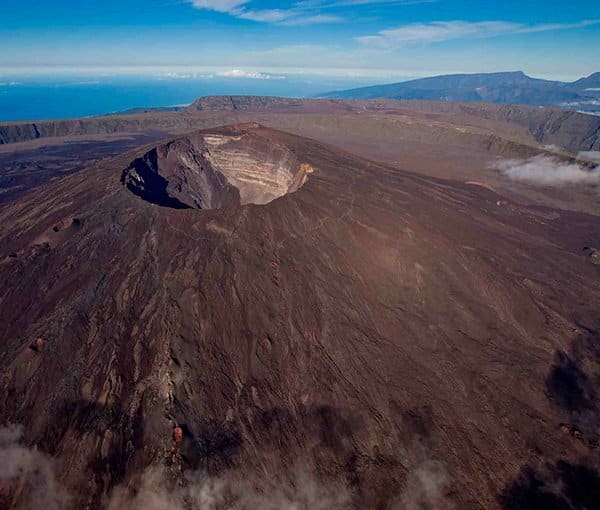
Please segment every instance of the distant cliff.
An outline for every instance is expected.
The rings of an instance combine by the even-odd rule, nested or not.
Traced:
[[[287,113],[316,111],[320,112],[333,111],[351,111],[353,107],[342,102],[323,99],[319,100],[295,98],[289,98],[270,96],[208,96],[200,98],[187,108],[188,111],[196,112],[199,111],[225,111],[258,112],[264,111],[275,112],[283,112]]]
[[[463,103],[428,101],[397,101],[397,104],[410,110],[424,113],[453,115],[457,114],[503,122],[513,123],[526,128],[537,141],[544,144],[553,144],[574,152],[588,150],[600,150],[600,116],[589,115],[557,108],[539,108],[520,105],[496,105],[484,103]]]
[[[22,142],[40,138],[106,134],[129,132],[158,131],[187,128],[191,130],[204,127],[202,118],[181,114],[152,112],[146,114],[106,116],[73,120],[64,120],[33,122],[23,122],[8,124],[0,124],[0,144]]]

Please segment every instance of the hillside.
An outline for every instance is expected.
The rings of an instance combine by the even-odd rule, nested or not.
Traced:
[[[532,78],[520,71],[514,72],[449,75],[438,76],[385,85],[380,85],[326,93],[320,97],[343,99],[364,99],[387,98],[394,99],[484,102],[541,106],[563,106],[572,109],[594,112],[600,110],[600,105],[594,100],[598,91],[591,90],[598,81],[598,73],[571,83],[544,80]]]
[[[600,92],[600,71],[587,77],[582,78],[570,84],[570,88],[590,92]]]

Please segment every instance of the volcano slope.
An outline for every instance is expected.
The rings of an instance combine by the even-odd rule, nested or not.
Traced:
[[[2,430],[0,502],[21,508],[346,508],[369,509],[456,508],[590,508],[598,506],[599,338],[600,267],[589,254],[599,247],[600,227],[596,216],[517,205],[481,187],[423,177],[365,160],[317,142],[252,124],[207,130],[124,154],[32,190],[0,212],[0,313],[1,365],[0,422],[14,426]],[[20,444],[14,423],[23,427]]]

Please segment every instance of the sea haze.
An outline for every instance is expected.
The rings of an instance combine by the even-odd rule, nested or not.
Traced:
[[[231,76],[205,75],[171,75],[152,77],[98,76],[66,76],[42,77],[0,76],[0,121],[25,120],[43,120],[59,118],[75,118],[113,113],[133,108],[183,106],[191,103],[200,96],[213,95],[270,95],[292,97],[310,97],[324,90],[376,83],[376,79],[369,81],[362,78],[354,78],[295,75],[288,76],[230,71]]]

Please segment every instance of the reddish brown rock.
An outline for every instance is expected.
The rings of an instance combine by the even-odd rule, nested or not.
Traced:
[[[43,340],[40,336],[29,345],[29,349],[35,352],[39,352],[42,350],[43,344]]]
[[[173,440],[175,443],[179,443],[182,441],[183,437],[183,430],[179,427],[174,427],[172,433]]]

